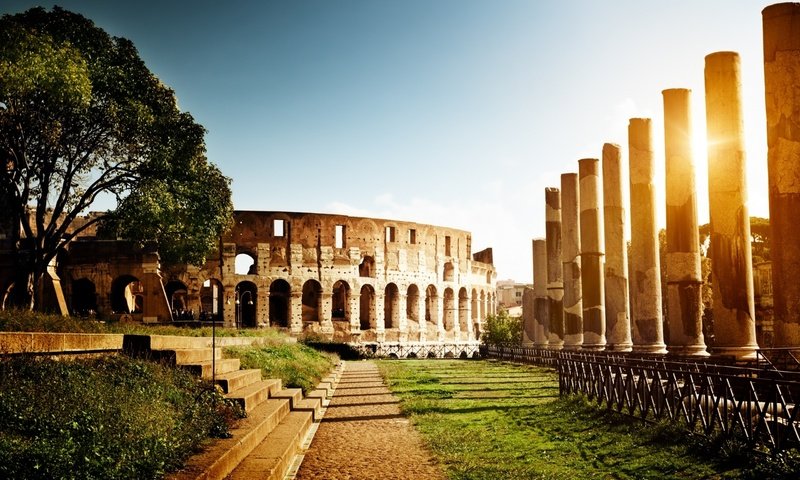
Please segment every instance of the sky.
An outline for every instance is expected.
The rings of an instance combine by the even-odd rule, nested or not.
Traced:
[[[144,1],[60,0],[58,5],[86,16],[111,34],[132,40],[149,69],[176,92],[179,105],[205,127],[208,156],[231,179],[235,209],[333,213],[393,219],[458,228],[472,232],[473,252],[492,246],[498,278],[532,283],[531,239],[544,237],[544,187],[559,186],[561,173],[576,172],[579,158],[600,158],[603,142],[620,143],[626,164],[628,118],[652,117],[656,158],[659,220],[664,225],[663,89],[691,88],[700,223],[708,222],[707,177],[703,67],[705,55],[721,50],[740,53],[751,215],[768,216],[761,9],[773,2],[750,0],[501,0],[339,0]],[[37,5],[52,7],[52,2],[1,0],[0,13],[17,13]]]

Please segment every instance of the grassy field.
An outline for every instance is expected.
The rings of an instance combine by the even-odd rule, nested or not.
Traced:
[[[320,352],[302,344],[285,344],[251,347],[231,347],[225,349],[226,358],[239,358],[241,362],[241,367],[245,369],[254,368],[261,369],[263,378],[281,378],[283,387],[301,388],[305,394],[313,390],[323,377],[331,371],[338,358],[335,354]]]
[[[641,422],[606,411],[580,398],[561,399],[558,395],[557,378],[553,371],[537,367],[485,361],[404,360],[378,362],[392,390],[401,400],[401,407],[423,435],[434,453],[446,467],[451,479],[545,479],[600,478],[605,479],[800,478],[798,471],[790,466],[787,458],[754,457],[729,444],[692,437],[670,425],[643,427]]]

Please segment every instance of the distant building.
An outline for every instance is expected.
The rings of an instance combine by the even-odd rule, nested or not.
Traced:
[[[532,288],[533,284],[518,283],[510,279],[508,280],[500,280],[496,282],[496,288],[498,303],[498,308],[507,310],[509,313],[514,312],[521,314],[521,308],[523,301],[523,295],[525,288]],[[520,307],[519,309],[514,307]]]

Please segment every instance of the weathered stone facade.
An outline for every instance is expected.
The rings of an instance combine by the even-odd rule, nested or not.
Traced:
[[[124,242],[81,238],[71,243],[68,251],[60,259],[58,271],[70,311],[147,322],[164,322],[186,319],[220,319],[226,326],[282,328],[294,335],[317,335],[329,339],[374,345],[377,352],[383,343],[403,346],[402,352],[427,355],[430,351],[409,349],[408,345],[433,343],[461,345],[448,353],[472,355],[477,348],[486,316],[496,313],[496,276],[490,248],[473,254],[469,231],[398,221],[312,213],[236,211],[233,229],[220,242],[221,252],[212,253],[203,268],[159,265],[157,253]],[[237,271],[237,265],[249,257],[252,263],[246,271]],[[11,278],[3,278],[3,291],[9,290]],[[449,352],[438,349],[437,357]]]

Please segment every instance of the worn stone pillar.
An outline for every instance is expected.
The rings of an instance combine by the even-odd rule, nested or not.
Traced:
[[[605,253],[605,295],[607,350],[618,352],[629,352],[632,348],[629,309],[628,268],[627,245],[625,235],[625,226],[627,222],[627,216],[623,198],[623,189],[621,173],[621,153],[619,145],[606,143],[603,147],[602,172],[603,186]]]
[[[800,158],[800,91],[797,87],[800,68],[800,3],[782,3],[769,6],[762,11],[763,31],[768,157],[768,167],[771,237],[771,250],[775,330],[775,346],[800,346],[800,282],[797,278],[800,266]]]
[[[696,187],[691,134],[692,130],[690,101],[691,91],[687,89],[668,89],[663,91],[664,113],[666,200],[666,258],[667,308],[670,337],[668,350],[671,354],[699,356],[708,356],[702,330],[702,285],[701,264],[696,206]]]
[[[566,173],[561,175],[561,229],[562,247],[561,254],[563,282],[564,350],[577,350],[581,348],[584,339],[583,328],[583,306],[581,294],[580,221],[579,214],[579,188],[578,175],[574,173]]]
[[[560,193],[559,188],[545,188],[546,210],[546,233],[547,267],[548,312],[549,328],[548,348],[558,350],[563,349],[564,337],[563,292],[563,273],[561,259],[561,218]]]
[[[545,239],[533,239],[533,246],[534,286],[534,301],[535,333],[534,345],[539,348],[544,348],[548,346],[549,330],[548,305],[547,276],[547,248]]]
[[[705,77],[710,217],[714,331],[715,335],[714,353],[745,359],[755,358],[757,350],[750,227],[746,178],[746,162],[741,95],[741,78],[739,56],[734,52],[716,52],[705,57]]]
[[[655,165],[652,144],[652,131],[651,120],[647,118],[631,118],[629,124],[629,153],[631,220],[631,248],[629,280],[631,300],[631,316],[633,343],[633,351],[644,353],[666,353],[663,334],[663,326],[658,231],[656,225],[656,212],[654,174]]]
[[[580,252],[582,271],[583,313],[584,333],[583,350],[604,350],[606,346],[606,333],[604,271],[604,251],[605,251],[601,202],[602,191],[599,159],[579,159],[580,203]]]
[[[302,290],[293,290],[290,294],[291,298],[289,308],[290,333],[294,335],[298,335],[302,333],[303,329],[302,310]]]

